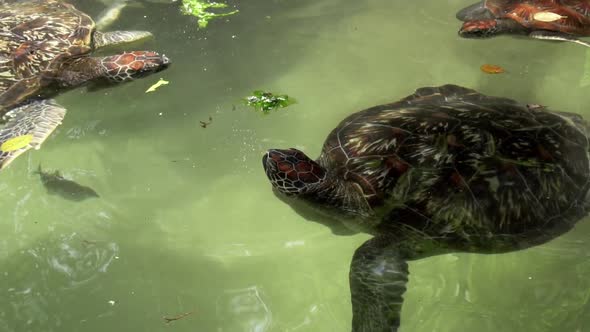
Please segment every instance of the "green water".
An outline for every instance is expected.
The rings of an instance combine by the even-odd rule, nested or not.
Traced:
[[[250,0],[236,3],[240,14],[210,24],[206,31],[197,31],[195,22],[172,6],[153,4],[127,9],[114,28],[151,30],[157,38],[143,47],[162,51],[174,61],[170,69],[140,81],[90,93],[78,88],[57,98],[69,111],[64,123],[39,151],[32,151],[16,160],[0,177],[0,331],[201,331],[206,332],[261,331],[350,331],[351,312],[347,273],[353,252],[368,236],[337,236],[321,225],[306,221],[273,196],[261,166],[261,153],[271,147],[297,147],[316,157],[327,134],[345,116],[359,109],[403,98],[419,86],[453,83],[551,108],[590,115],[587,109],[589,90],[579,86],[586,55],[584,47],[504,37],[483,41],[458,39],[455,12],[473,0],[424,1]],[[582,221],[572,232],[538,248],[501,255],[452,254],[410,262],[410,278],[402,315],[402,332],[465,331],[590,331],[590,222]],[[75,203],[47,193],[34,171],[40,163],[96,190],[102,197]],[[239,99],[260,88],[296,97],[298,104],[264,117],[241,106]],[[478,69],[484,63],[502,65],[508,73],[488,76]],[[161,77],[171,82],[150,95],[143,92]],[[162,317],[195,311],[192,315],[166,325]],[[78,3],[93,15],[102,9],[100,3]],[[214,121],[205,130],[198,125],[211,115]]]

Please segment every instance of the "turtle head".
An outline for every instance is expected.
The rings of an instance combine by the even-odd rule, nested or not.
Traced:
[[[331,199],[337,200],[338,196],[331,193],[327,179],[327,171],[316,162],[297,149],[292,148],[283,150],[275,149],[268,150],[263,157],[263,167],[273,187],[274,194],[282,201],[290,205],[297,214],[308,220],[320,223],[330,228],[335,235],[351,235],[359,232],[343,223],[342,218],[334,217],[339,211],[338,204],[332,204]],[[332,198],[321,197],[326,194]]]
[[[499,18],[497,19],[488,19],[465,21],[458,32],[459,36],[466,38],[488,38],[503,34],[508,34],[525,35],[529,33],[529,29],[522,25],[517,21],[510,18]]]
[[[275,190],[288,196],[299,195],[313,192],[326,178],[326,170],[302,152],[296,149],[292,148],[283,150],[277,149],[270,149],[263,157],[263,166],[267,175]]]
[[[487,38],[495,36],[503,32],[502,29],[499,28],[498,21],[494,19],[489,20],[478,20],[468,21],[464,22],[458,33],[461,37],[466,38]]]
[[[128,81],[148,75],[162,70],[168,67],[171,61],[164,55],[161,55],[153,51],[134,51],[132,52],[125,52],[121,54],[100,58],[100,64],[103,70],[103,76],[113,82],[121,82]]]

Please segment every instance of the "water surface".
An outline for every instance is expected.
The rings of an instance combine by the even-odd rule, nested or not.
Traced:
[[[61,95],[57,100],[69,110],[64,123],[42,148],[17,159],[0,177],[0,331],[253,331],[349,331],[351,315],[347,270],[354,250],[367,239],[367,235],[337,236],[324,226],[304,220],[273,196],[261,166],[261,154],[270,147],[297,147],[316,157],[327,134],[348,114],[367,107],[400,99],[422,86],[450,83],[588,116],[588,89],[579,86],[586,54],[582,46],[501,37],[484,41],[458,39],[454,13],[472,0],[424,1],[251,0],[231,3],[239,8],[240,14],[211,23],[206,31],[198,30],[194,19],[181,15],[175,6],[152,4],[126,10],[114,29],[149,29],[157,38],[142,47],[160,50],[174,61],[169,70],[130,84],[92,92],[80,89]],[[412,262],[400,331],[561,331],[587,331],[590,327],[590,247],[590,224],[585,220],[568,234],[545,245],[525,251],[499,255],[451,254]],[[74,202],[47,193],[35,172],[40,163],[46,169],[55,169],[100,193],[100,198]],[[299,103],[265,117],[240,105],[240,99],[260,88],[293,96]],[[502,65],[508,73],[488,76],[478,69],[484,63]],[[161,77],[171,82],[150,95],[143,92]],[[95,15],[103,9],[100,3],[79,2],[80,7]],[[195,311],[192,315],[166,325],[162,317]],[[212,116],[214,122],[204,130],[198,124]]]

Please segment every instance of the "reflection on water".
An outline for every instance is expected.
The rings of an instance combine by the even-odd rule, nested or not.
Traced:
[[[10,331],[18,326],[17,330],[21,330],[25,325],[34,330],[46,325],[46,331],[52,331],[51,326],[60,325],[60,320],[67,319],[67,315],[55,315],[55,306],[68,297],[69,293],[81,287],[86,287],[101,275],[108,272],[110,266],[118,257],[119,248],[116,243],[86,240],[78,234],[73,233],[68,235],[58,235],[55,239],[35,245],[19,254],[18,265],[5,265],[3,282],[4,288],[0,293],[3,300],[10,302],[10,307],[3,307],[4,319],[0,320],[7,328],[2,331]]]
[[[223,322],[224,328],[219,331],[236,331],[259,332],[269,331],[272,321],[272,313],[263,300],[264,294],[256,285],[242,289],[232,289],[224,290],[224,294],[220,295],[217,301],[217,317]]]
[[[106,273],[113,260],[119,258],[117,255],[119,250],[118,245],[113,242],[104,243],[83,239],[75,233],[68,236],[61,236],[57,245],[58,251],[48,255],[46,246],[39,248],[31,248],[27,252],[36,258],[40,264],[42,262],[48,267],[62,275],[66,278],[68,286],[63,286],[66,288],[79,286],[90,281],[95,278],[101,273]],[[49,243],[50,248],[55,246]]]

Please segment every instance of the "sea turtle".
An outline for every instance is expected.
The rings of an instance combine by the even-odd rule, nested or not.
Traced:
[[[532,38],[539,39],[574,42],[589,47],[590,43],[579,40],[576,36],[590,36],[590,0],[484,0],[459,11],[456,16],[460,20],[464,22],[459,31],[459,35],[466,38],[482,38],[491,37],[501,34],[527,35]],[[543,19],[551,16],[553,19]]]
[[[496,253],[517,250],[544,243],[564,233],[588,213],[587,195],[590,185],[590,147],[586,122],[578,115],[553,111],[536,104],[522,105],[511,99],[487,96],[470,89],[454,85],[419,88],[414,94],[397,102],[373,107],[348,116],[328,136],[318,159],[313,160],[297,149],[270,149],[263,157],[263,166],[276,194],[306,218],[335,226],[343,225],[356,232],[366,232],[374,236],[357,249],[352,260],[349,277],[353,312],[352,330],[370,332],[397,331],[408,274],[407,261],[450,252]]]
[[[94,22],[89,16],[78,10],[72,5],[56,0],[26,0],[22,1],[5,1],[0,7],[0,169],[6,166],[19,155],[32,147],[37,148],[61,122],[65,114],[66,110],[49,98],[59,91],[89,83],[110,82],[117,83],[131,80],[166,68],[170,62],[167,57],[152,51],[134,51],[103,57],[89,57],[90,53],[99,48],[127,43],[150,37],[152,33],[141,31],[124,31],[102,32],[96,31]],[[29,143],[16,149],[4,149],[5,143],[21,137],[29,137]]]

